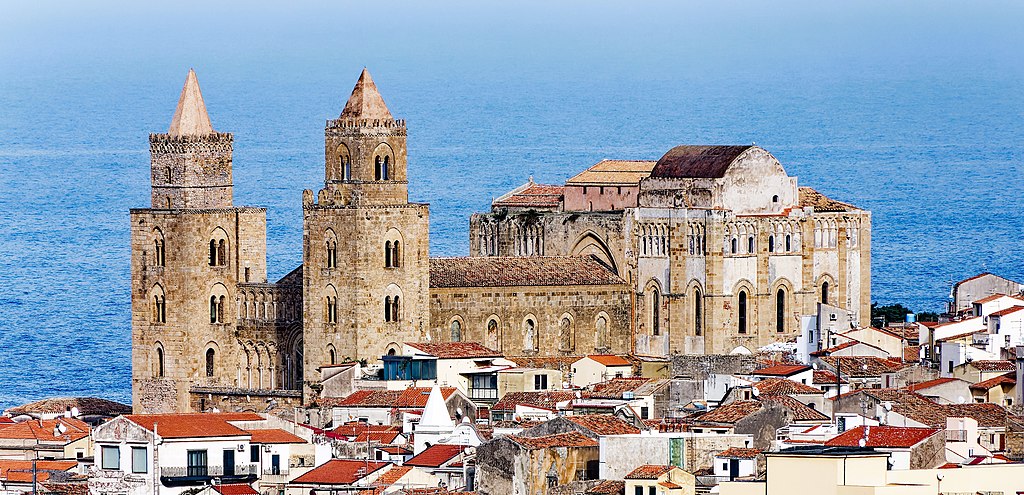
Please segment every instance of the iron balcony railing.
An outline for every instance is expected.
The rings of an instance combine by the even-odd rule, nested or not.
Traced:
[[[188,478],[246,476],[258,474],[258,466],[251,464],[235,465],[226,471],[222,465],[207,465],[176,467],[161,467],[161,477],[168,478]]]
[[[289,476],[289,467],[264,467],[261,473],[265,476],[274,476],[278,475],[283,476]]]

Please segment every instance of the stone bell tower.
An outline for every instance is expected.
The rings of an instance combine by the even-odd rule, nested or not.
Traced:
[[[325,186],[315,196],[310,190],[304,191],[304,277],[303,290],[304,312],[304,367],[307,384],[319,380],[318,367],[347,359],[376,360],[390,350],[400,351],[401,342],[421,340],[429,328],[428,292],[429,276],[429,205],[408,202],[405,122],[392,117],[368,71],[364,68],[339,118],[327,121],[325,129]]]
[[[189,391],[194,387],[235,387],[239,379],[239,350],[235,336],[237,284],[241,281],[266,282],[265,232],[265,208],[235,207],[232,201],[232,134],[214,132],[194,71],[189,71],[167,134],[150,134],[152,208],[130,210],[131,228],[133,407],[136,413],[185,412],[202,408]]]

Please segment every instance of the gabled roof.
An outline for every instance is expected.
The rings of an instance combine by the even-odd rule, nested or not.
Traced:
[[[649,465],[641,465],[626,475],[623,479],[644,480],[656,480],[661,476],[675,468],[675,466],[667,465]]]
[[[534,450],[547,448],[566,447],[598,447],[598,442],[577,431],[575,431],[536,437],[525,437],[514,435],[507,437],[529,450]]]
[[[883,358],[868,356],[833,356],[821,357],[821,360],[833,368],[839,367],[839,372],[843,375],[855,378],[877,377],[884,373],[895,372],[908,366],[901,362]]]
[[[989,317],[995,316],[996,317],[1000,317],[1015,313],[1020,311],[1024,311],[1024,306],[1013,306],[1008,308],[1007,308],[988,314]]]
[[[249,436],[250,433],[228,422],[231,421],[261,421],[265,418],[254,413],[181,413],[179,414],[159,414],[127,415],[123,417],[151,432],[156,428],[159,436],[165,438],[193,438],[243,436]]]
[[[364,68],[340,116],[342,119],[394,120],[370,75],[368,70]]]
[[[905,389],[912,391],[919,391],[950,383],[965,381],[958,378],[946,377],[942,377],[908,385]]]
[[[981,391],[986,391],[997,386],[1006,385],[1016,385],[1016,375],[1014,371],[972,384],[969,388]]]
[[[196,75],[193,69],[189,69],[184,85],[169,128],[168,134],[173,137],[190,136],[203,136],[213,133],[212,125],[199,86]]]
[[[649,176],[657,162],[653,161],[633,160],[611,160],[605,159],[592,166],[566,181],[566,185],[638,185],[641,180]]]
[[[607,435],[634,434],[640,433],[640,429],[630,424],[615,416],[603,414],[588,414],[586,415],[574,415],[564,416],[564,419],[580,426],[600,436]]]
[[[435,444],[428,447],[419,454],[404,462],[404,465],[409,466],[436,468],[443,466],[463,452],[468,447],[460,445]]]
[[[326,398],[321,401],[323,405],[337,407],[361,407],[408,408],[417,409],[425,406],[431,390],[429,387],[412,387],[402,390],[358,390],[343,398]],[[442,397],[446,400],[457,390],[452,387],[441,387]]]
[[[785,395],[762,397],[759,399],[764,402],[773,402],[782,406],[789,410],[794,421],[814,421],[818,422],[831,420],[828,416],[817,410],[808,406],[792,397]]]
[[[291,483],[300,484],[339,485],[347,485],[352,484],[378,470],[390,465],[392,463],[360,460],[352,460],[332,459],[292,480]]]
[[[616,355],[588,355],[585,357],[607,367],[626,366],[631,366],[630,362],[624,358]]]
[[[402,408],[422,408],[426,406],[432,391],[434,387],[411,387],[402,391],[395,406]],[[439,387],[440,397],[446,401],[458,390],[453,387]]]
[[[812,382],[817,385],[835,385],[837,382],[837,377],[832,371],[826,370],[814,370]],[[848,384],[848,381],[840,378],[839,381],[840,384]]]
[[[742,154],[754,146],[748,145],[733,146],[711,145],[681,145],[671,149],[662,156],[656,163],[651,172],[651,177],[680,178],[722,178],[732,163]]]
[[[60,418],[47,420],[32,420],[3,425],[0,429],[0,439],[36,440],[42,442],[65,444],[76,441],[90,435],[90,426],[83,421],[73,418]],[[65,430],[63,433],[55,434],[59,424]]]
[[[655,380],[644,377],[629,377],[627,378],[615,378],[602,382],[594,384],[589,387],[589,391],[582,393],[583,397],[590,398],[622,399],[625,392],[630,392],[637,393],[643,388],[649,388],[644,386]],[[661,382],[661,380],[656,381]]]
[[[557,404],[561,402],[572,401],[575,397],[575,393],[571,391],[534,391],[530,392],[507,392],[495,405],[491,407],[491,411],[502,411],[511,412],[515,410],[516,406],[523,405],[545,409],[553,411],[557,409]]]
[[[759,396],[774,396],[798,394],[824,394],[823,390],[784,378],[767,378],[751,385],[752,388],[758,392]]]
[[[393,466],[387,471],[378,476],[378,478],[373,482],[373,486],[384,488],[388,487],[396,483],[413,469],[411,466]]]
[[[798,187],[799,207],[813,207],[816,212],[834,212],[853,211],[859,209],[852,205],[829,198],[821,193],[809,187]]]
[[[589,489],[585,493],[589,495],[620,495],[624,492],[625,486],[624,481],[618,480],[603,480]]]
[[[369,442],[381,444],[393,444],[402,432],[396,430],[384,431],[370,431],[370,430],[361,432],[351,441],[354,443],[364,443]]]
[[[761,452],[761,450],[753,448],[746,448],[732,447],[724,451],[715,454],[715,457],[724,458],[752,459],[757,457]]]
[[[942,430],[937,428],[918,428],[891,426],[861,426],[849,430],[825,442],[825,447],[858,447],[861,440],[867,442],[863,447],[874,448],[909,448],[929,438]]]
[[[500,352],[490,349],[477,342],[442,342],[436,343],[408,342],[405,344],[427,354],[442,359],[462,359],[488,357],[502,357]]]
[[[796,364],[779,364],[755,370],[750,373],[752,375],[775,376],[785,377],[800,373],[811,369],[811,366]]]
[[[286,431],[281,429],[246,429],[252,436],[250,442],[254,444],[300,444],[307,443],[304,439]]]
[[[487,287],[567,286],[572,285],[621,285],[625,282],[592,256],[534,256],[530,257],[474,257],[430,258],[430,288]]]

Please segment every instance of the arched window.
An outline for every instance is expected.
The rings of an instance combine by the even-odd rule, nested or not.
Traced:
[[[395,295],[392,301],[392,311],[391,309],[392,316],[392,320],[396,322],[400,320],[400,299],[398,295]]]
[[[829,304],[829,285],[828,281],[823,281],[821,285],[821,303],[825,304]]]
[[[326,243],[326,260],[327,268],[336,268],[337,254],[337,242],[333,240],[327,240]]]
[[[219,312],[217,306],[218,306],[217,301],[217,296],[211,296],[210,301],[210,323],[218,323],[218,316]]]
[[[785,237],[785,251],[787,252],[791,252],[792,248],[791,243],[791,236],[792,235],[788,234]]]
[[[153,266],[165,266],[165,243],[163,234],[158,229],[154,231],[155,238],[154,239],[154,251]]]
[[[537,344],[536,325],[535,321],[531,318],[527,318],[524,323],[524,333],[523,350],[528,351],[534,351],[538,348]]]
[[[747,334],[747,294],[745,290],[740,290],[738,298],[738,333],[743,334]]]
[[[161,291],[154,294],[153,319],[154,323],[166,323],[166,306],[165,297]]]
[[[209,266],[217,266],[217,240],[210,240],[209,249]]]
[[[217,301],[217,322],[225,322],[225,300],[226,300],[225,296],[221,295]],[[265,307],[264,309],[264,317],[265,315]]]
[[[389,268],[393,266],[392,255],[392,245],[391,241],[386,241],[385,246],[385,268]]]
[[[390,180],[389,157],[387,155],[383,157],[382,168],[382,180]]]
[[[217,261],[218,266],[227,266],[227,256],[226,241],[222,239],[218,241],[217,252]]]
[[[382,174],[382,167],[381,158],[378,154],[375,158],[374,179],[378,181],[381,180]]]
[[[172,179],[172,172],[170,167],[165,167],[165,182],[170,183]]]
[[[330,348],[328,353],[329,355],[329,364],[333,365],[336,364],[336,353],[334,349]]]
[[[777,292],[776,297],[776,330],[779,334],[785,331],[785,310],[786,294],[784,289],[780,288]]]
[[[157,368],[156,373],[157,377],[164,377],[165,373],[164,360],[164,354],[162,348],[158,347],[156,350],[157,362]]]
[[[206,377],[214,377],[214,363],[215,353],[214,349],[210,348],[211,349],[207,349],[205,359],[206,357]]]
[[[775,250],[775,237],[776,236],[772,235],[768,237],[768,251],[770,252],[774,252]]]
[[[656,288],[652,291],[651,302],[651,327],[652,335],[660,335],[660,296],[659,292]]]
[[[328,323],[337,323],[337,297],[330,295],[325,296],[326,312],[325,318]]]
[[[450,338],[451,342],[461,342],[462,336],[461,324],[459,320],[453,320],[451,324],[450,333]]]
[[[391,309],[392,305],[390,296],[386,296],[384,302],[384,319],[386,323],[392,321],[392,316]]]
[[[702,335],[703,314],[702,301],[702,296],[699,288],[694,288],[694,301],[693,305],[694,311],[694,325],[695,335],[699,336]]]
[[[559,350],[567,352],[574,350],[574,334],[573,323],[569,316],[567,315],[561,319],[559,326]]]
[[[735,255],[738,251],[738,242],[737,238],[733,237],[731,241],[731,253]]]
[[[393,267],[397,267],[401,266],[400,257],[400,252],[399,241],[395,240],[392,245],[391,250],[391,258]]]
[[[497,350],[500,350],[500,345],[498,333],[498,329],[499,325],[497,319],[492,318],[487,321],[487,339],[486,343],[489,348]]]
[[[595,346],[597,350],[602,350],[608,348],[608,319],[602,315],[597,317],[595,324]]]
[[[777,195],[773,195],[772,200],[773,203],[778,203],[779,201],[779,196]]]
[[[752,236],[748,238],[748,253],[752,253],[751,254],[755,252],[754,245],[754,237]]]
[[[395,322],[400,320],[400,307],[399,296],[387,296],[384,303],[385,321],[388,322]]]
[[[343,171],[343,181],[351,181],[351,160],[350,156],[346,153],[339,158]]]

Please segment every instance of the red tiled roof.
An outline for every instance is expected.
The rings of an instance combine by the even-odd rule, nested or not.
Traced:
[[[560,203],[562,197],[564,193],[564,186],[560,185],[556,185],[536,184],[531,181],[525,185],[527,187],[520,186],[521,190],[515,190],[503,196],[492,202],[492,206],[505,207],[557,207]]]
[[[304,439],[284,430],[278,429],[249,429],[248,431],[252,436],[251,443],[258,444],[283,444],[306,443]]]
[[[759,396],[773,396],[799,394],[824,394],[823,390],[784,378],[768,378],[753,384],[752,388],[758,391]]]
[[[37,441],[65,444],[76,441],[90,435],[90,426],[83,421],[73,418],[61,418],[47,420],[31,420],[5,425],[0,429],[0,439],[39,440]],[[55,435],[58,424],[62,426],[67,430],[62,434]]]
[[[572,415],[563,417],[567,420],[599,435],[635,434],[640,433],[640,429],[630,424],[615,416],[602,414],[589,414],[587,415]]]
[[[674,466],[668,465],[641,465],[625,476],[624,479],[645,480],[654,480],[674,469]]]
[[[650,378],[640,377],[632,377],[628,378],[616,378],[595,384],[591,386],[589,391],[585,392],[583,396],[589,398],[621,399],[624,392],[633,392],[651,380]]]
[[[374,481],[373,485],[379,487],[386,488],[396,483],[403,477],[413,469],[411,466],[393,466],[393,467],[381,475]]]
[[[425,407],[431,388],[425,387],[413,387],[402,390],[358,390],[343,398],[327,398],[322,400],[323,405],[338,407],[365,407],[406,408],[420,408]],[[441,387],[442,396],[446,400],[457,390],[452,387]]]
[[[966,338],[971,336],[977,334],[987,333],[987,329],[982,328],[977,330],[965,332],[937,339],[936,338],[936,342],[947,342]]]
[[[342,424],[331,430],[326,432],[322,432],[333,438],[355,437],[366,432],[400,432],[402,427],[389,425],[378,425],[365,422],[355,421]]]
[[[58,397],[40,400],[8,409],[7,413],[13,416],[24,414],[63,414],[77,408],[79,416],[99,415],[112,417],[123,414],[130,414],[132,410],[131,406],[117,402],[95,397]]]
[[[1006,409],[996,404],[984,403],[944,404],[938,404],[916,393],[903,389],[860,389],[834,398],[834,400],[860,394],[864,394],[877,400],[891,402],[893,407],[892,411],[919,423],[930,427],[945,428],[947,417],[969,417],[975,419],[981,427],[995,427],[1004,426],[1008,416]]]
[[[479,343],[473,342],[456,342],[426,343],[419,342],[405,344],[427,354],[442,359],[460,359],[490,357],[502,357],[501,353],[486,347]]]
[[[355,443],[364,443],[368,442],[382,444],[393,444],[401,433],[397,431],[365,431],[360,433],[351,441]]]
[[[986,391],[996,386],[1005,385],[1016,385],[1016,379],[1015,372],[1010,372],[1005,374],[1001,375],[969,385],[971,389]]]
[[[840,370],[841,374],[855,378],[874,377],[880,376],[884,373],[895,372],[907,366],[904,363],[882,358],[869,356],[827,356],[820,359],[833,368],[837,368],[837,363],[841,363]]]
[[[954,382],[961,381],[959,378],[943,377],[922,382],[911,384],[904,388],[908,390],[913,391],[918,391]]]
[[[241,483],[235,484],[212,484],[211,488],[222,495],[259,495],[259,492],[252,488],[249,484]]]
[[[971,302],[973,304],[983,304],[997,300],[1004,297],[1009,297],[1008,295],[1002,294],[993,294]]]
[[[754,375],[779,376],[784,377],[799,373],[811,369],[811,366],[801,365],[797,365],[775,365],[755,370],[749,374]]]
[[[832,199],[809,187],[802,186],[798,188],[799,202],[799,206],[802,208],[809,206],[813,207],[815,211],[822,212],[833,212],[857,210],[857,208],[849,204]]]
[[[412,450],[406,447],[400,446],[377,446],[376,449],[387,453],[393,455],[403,455],[412,454]]]
[[[431,387],[414,387],[403,390],[397,402],[397,407],[404,408],[421,408],[425,407],[431,391]],[[439,387],[443,399],[447,401],[457,390],[453,387]]]
[[[874,448],[908,448],[918,444],[942,430],[935,428],[917,428],[890,426],[861,426],[849,430],[825,442],[825,447],[858,447],[862,439],[866,441],[865,447]]]
[[[574,431],[570,432],[549,435],[538,437],[525,437],[514,435],[508,437],[517,443],[530,450],[560,447],[598,447],[598,442],[579,432]]]
[[[1024,306],[1015,306],[1003,309],[989,314],[988,316],[991,317],[993,316],[1000,317],[1004,316],[1024,310]]]
[[[823,349],[809,353],[813,356],[823,356],[828,355],[841,350],[861,344],[868,345],[864,343],[857,340],[851,340],[835,346],[829,348]]]
[[[125,418],[152,432],[156,424],[157,432],[162,438],[189,438],[239,436],[248,436],[249,432],[229,423],[229,421],[261,421],[265,418],[254,413],[183,413],[179,414],[162,414],[126,415]]]
[[[837,377],[832,371],[826,370],[815,370],[813,373],[812,383],[819,385],[835,385],[837,382]],[[840,379],[839,384],[846,384],[849,382],[844,379]]]
[[[920,360],[920,351],[921,347],[920,345],[912,346],[908,345],[903,348],[903,360],[906,362],[916,362]]]
[[[619,495],[623,493],[625,488],[625,482],[620,480],[604,480],[590,488],[586,493],[589,495]]]
[[[619,356],[613,355],[588,355],[586,357],[605,366],[611,367],[612,366],[630,366],[631,364],[625,359]]]
[[[392,464],[387,462],[382,462],[358,460],[352,460],[332,459],[321,465],[292,480],[291,483],[299,484],[342,485],[352,484],[370,474]]]
[[[760,401],[754,400],[741,400],[723,404],[712,410],[699,416],[697,419],[702,422],[722,423],[733,424],[742,419],[760,410],[763,405]]]
[[[33,460],[22,460],[0,459],[0,479],[12,482],[24,482],[31,483],[33,478]],[[77,461],[40,460],[36,462],[36,477],[37,481],[44,481],[48,480],[51,473],[69,471],[77,467]]]
[[[0,425],[9,424],[14,424],[15,422],[14,420],[9,417],[4,416],[0,416]]]
[[[530,392],[507,392],[495,405],[491,407],[491,411],[513,412],[518,405],[522,405],[541,408],[554,411],[558,402],[572,401],[575,397],[575,393],[571,391],[534,391]]]
[[[767,402],[773,402],[782,406],[789,410],[794,421],[828,421],[830,418],[821,412],[787,395],[775,396],[761,397],[760,400]]]
[[[752,459],[757,457],[762,452],[758,449],[750,448],[744,448],[732,447],[715,455],[716,457],[725,458],[729,458]]]
[[[1006,360],[976,360],[969,363],[969,365],[980,371],[1015,371],[1016,369],[1015,365],[1012,361]]]
[[[595,258],[588,256],[534,256],[530,257],[476,257],[430,258],[430,288],[489,287],[567,286],[572,285],[622,285],[626,283]]]
[[[404,465],[411,466],[437,468],[447,463],[456,457],[466,449],[466,446],[459,445],[435,444],[428,447],[424,450],[404,463]]]

